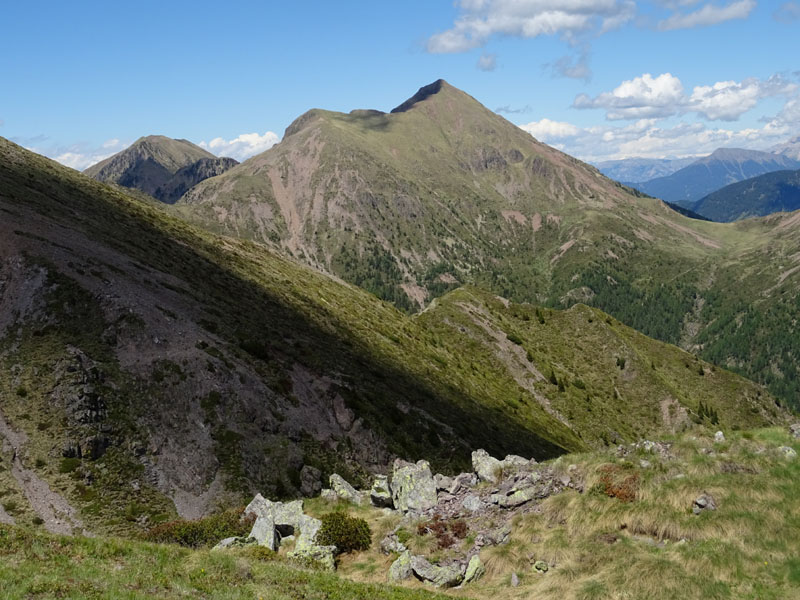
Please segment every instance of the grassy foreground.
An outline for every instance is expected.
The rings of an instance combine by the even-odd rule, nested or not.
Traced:
[[[422,590],[407,590],[388,586],[351,582],[331,574],[293,568],[274,560],[265,560],[256,552],[244,550],[237,552],[212,552],[208,550],[190,550],[174,545],[159,545],[114,538],[71,538],[35,533],[28,529],[0,525],[0,600],[38,598],[104,599],[175,598],[293,600],[432,600],[441,596]]]

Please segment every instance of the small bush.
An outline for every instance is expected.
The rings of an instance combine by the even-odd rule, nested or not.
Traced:
[[[197,547],[215,544],[226,537],[240,537],[247,536],[251,530],[254,517],[242,518],[244,509],[238,508],[211,515],[197,520],[178,520],[159,524],[147,531],[144,536],[147,541],[162,543],[175,543],[189,547]]]
[[[23,387],[21,386],[16,389],[16,393],[19,397],[23,398],[27,397],[28,393],[28,391]]]
[[[624,502],[633,502],[636,498],[639,487],[639,473],[626,474],[623,468],[613,465],[604,465],[598,469],[600,476],[599,480],[593,487],[593,491]]]
[[[59,473],[66,474],[75,472],[81,463],[81,459],[77,458],[63,458],[59,467]]]
[[[338,553],[345,553],[369,549],[371,542],[371,531],[368,524],[364,519],[352,517],[342,511],[336,511],[324,515],[321,520],[322,524],[316,536],[316,543],[320,545],[335,545]]]
[[[421,536],[431,534],[436,537],[439,548],[443,549],[451,547],[455,542],[456,539],[464,539],[468,532],[467,524],[462,520],[456,520],[448,522],[441,520],[440,515],[435,515],[431,521],[420,523],[417,527],[417,533]]]

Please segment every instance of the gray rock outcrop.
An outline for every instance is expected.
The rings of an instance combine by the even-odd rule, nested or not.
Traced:
[[[303,495],[307,497],[313,497],[321,493],[322,485],[321,480],[322,472],[318,469],[310,465],[304,465],[300,473],[300,482],[301,480],[300,490]]]
[[[412,556],[410,560],[412,572],[420,579],[431,583],[437,587],[447,588],[459,585],[464,580],[464,574],[461,568],[455,565],[445,566],[432,565],[428,560],[420,556]]]
[[[409,551],[405,551],[391,564],[389,571],[389,579],[392,581],[401,581],[409,578],[413,574],[411,563],[412,558]]]
[[[794,439],[800,439],[800,423],[790,425],[789,429],[790,433]]]
[[[385,475],[377,475],[370,490],[370,503],[374,506],[380,508],[393,508],[393,502],[391,490],[388,481],[388,477]]]
[[[472,583],[480,579],[484,575],[486,570],[485,567],[480,559],[479,555],[475,554],[470,559],[465,572],[463,583],[466,584]]]
[[[481,481],[485,481],[493,483],[498,483],[502,477],[503,465],[501,461],[491,456],[484,449],[480,449],[472,452],[472,462],[473,470]]]
[[[398,459],[394,462],[391,488],[394,507],[398,510],[405,512],[423,512],[437,506],[437,494],[436,487],[428,461],[421,460],[414,464]]]
[[[339,475],[334,473],[330,476],[329,481],[330,487],[337,496],[341,499],[357,505],[362,504],[362,495],[350,484]]]

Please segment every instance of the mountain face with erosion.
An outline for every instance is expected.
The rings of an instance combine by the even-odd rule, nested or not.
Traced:
[[[177,140],[161,136],[148,136],[139,139],[128,148],[86,169],[85,174],[99,181],[116,184],[141,191],[163,202],[170,204],[174,203],[191,187],[203,180],[221,174],[239,163],[235,159],[229,158],[219,158],[186,140]]]
[[[346,114],[313,109],[290,125],[281,143],[221,175],[197,184],[170,211],[208,230],[262,242],[287,255],[364,288],[410,313],[466,283],[482,287],[510,300],[564,308],[580,303],[596,306],[649,336],[676,344],[722,366],[735,369],[764,384],[785,402],[795,403],[800,391],[800,337],[784,330],[795,312],[800,284],[800,244],[797,219],[792,216],[772,217],[758,223],[727,225],[688,219],[658,201],[608,179],[595,169],[540,142],[443,80],[426,87],[391,113],[361,110]],[[740,151],[719,151],[705,163],[735,163],[741,177],[746,163]]]
[[[648,338],[596,309],[581,304],[565,311],[515,304],[474,287],[453,290],[417,317],[407,316],[374,296],[247,241],[218,237],[169,217],[160,206],[137,199],[0,139],[0,368],[9,376],[0,379],[0,435],[4,439],[2,462],[15,465],[0,472],[5,504],[16,503],[18,523],[42,517],[53,528],[123,531],[178,514],[189,518],[206,512],[221,502],[237,503],[258,490],[275,498],[313,492],[334,470],[356,483],[397,456],[428,459],[440,470],[453,471],[468,463],[471,449],[481,446],[500,456],[511,453],[544,458],[675,430],[708,418],[711,406],[718,426],[761,426],[785,421],[786,414],[762,387],[674,347]],[[56,517],[41,510],[59,506]]]
[[[771,148],[771,151],[777,154],[781,154],[795,161],[800,161],[800,136],[796,136],[787,142]]]
[[[786,155],[732,148],[720,148],[707,157],[699,159],[687,166],[667,176],[654,179],[637,184],[638,189],[652,196],[690,208],[693,203],[727,185],[774,171],[800,168],[800,162]]]
[[[714,221],[728,222],[755,216],[763,216],[779,212],[790,212],[800,209],[800,171],[778,171],[769,173],[727,186],[703,198],[691,207],[694,211]]]

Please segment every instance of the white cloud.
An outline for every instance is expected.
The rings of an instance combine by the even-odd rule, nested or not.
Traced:
[[[581,132],[581,129],[567,122],[554,121],[544,118],[539,121],[536,121],[518,126],[532,135],[541,141],[554,141],[576,136]]]
[[[202,140],[198,145],[218,156],[230,157],[242,161],[255,155],[265,151],[280,141],[278,135],[270,131],[268,131],[262,135],[255,133],[242,134],[235,138],[230,140],[226,140],[220,137],[215,138],[208,142]]]
[[[477,68],[482,71],[495,71],[497,64],[497,54],[487,54],[485,53],[480,56],[477,64]]]
[[[783,3],[778,9],[776,9],[773,14],[773,18],[777,21],[783,23],[792,23],[795,21],[800,20],[800,3],[792,1]]]
[[[597,161],[637,157],[652,158],[697,156],[709,154],[719,147],[740,147],[762,150],[766,150],[800,133],[800,95],[795,95],[787,100],[776,116],[764,120],[761,127],[737,129],[722,127],[711,127],[705,123],[680,121],[670,126],[659,126],[659,119],[643,119],[620,126],[607,125],[581,128],[567,122],[556,122],[545,119],[521,125],[520,128],[568,153],[588,161]]]
[[[563,56],[552,63],[545,65],[545,67],[549,67],[554,77],[564,77],[583,80],[588,82],[591,78],[592,73],[588,63],[589,59],[589,49],[586,45],[577,56],[573,58],[572,56],[568,55]]]
[[[741,82],[725,81],[703,86],[695,86],[690,96],[685,95],[681,80],[667,72],[654,78],[649,72],[641,76],[623,82],[611,92],[605,92],[592,99],[586,94],[577,95],[572,106],[579,109],[604,109],[608,120],[652,118],[664,118],[678,114],[695,113],[709,120],[733,121],[757,105],[760,100],[771,97],[792,95],[799,87],[789,82],[780,75],[774,75],[768,79],[748,78]]]
[[[434,35],[428,40],[427,51],[434,53],[456,53],[482,46],[493,36],[506,36],[526,38],[533,38],[543,35],[563,35],[569,38],[579,33],[593,31],[601,33],[619,27],[632,19],[635,14],[635,1],[629,0],[458,0],[460,13],[452,28]]]
[[[633,79],[624,81],[611,92],[605,92],[592,99],[587,94],[580,94],[574,99],[573,107],[580,109],[601,108],[606,109],[608,120],[635,119],[671,116],[677,112],[684,99],[683,86],[680,80],[669,73],[665,73],[655,77],[647,72],[641,76]]]
[[[756,5],[756,0],[738,0],[726,5],[720,6],[709,3],[694,11],[687,13],[676,13],[658,23],[658,27],[661,31],[700,27],[714,25],[730,20],[747,18]],[[694,3],[681,3],[685,5]]]
[[[32,151],[48,157],[68,167],[81,171],[113,155],[128,146],[130,142],[123,142],[118,139],[110,139],[98,146],[94,146],[84,142],[77,143],[65,146],[52,144],[48,146],[41,145],[49,139],[42,136],[18,141],[21,145]]]

